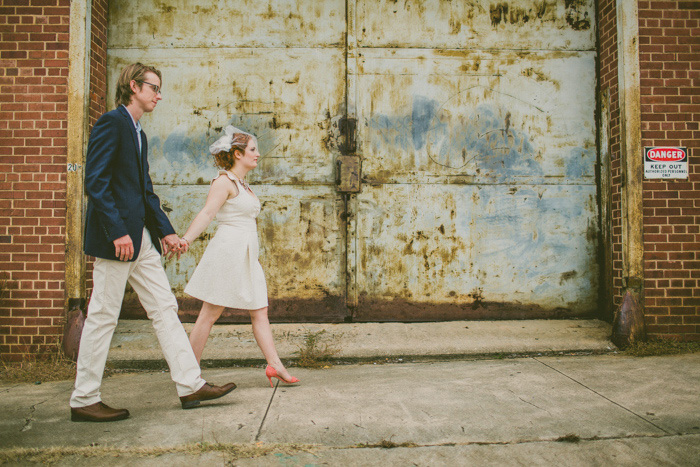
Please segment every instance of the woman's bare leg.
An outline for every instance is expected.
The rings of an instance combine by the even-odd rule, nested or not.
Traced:
[[[200,362],[203,351],[213,325],[218,319],[225,307],[211,304],[207,302],[203,302],[201,309],[195,324],[189,336],[189,340],[195,355],[198,363]]]
[[[275,369],[280,377],[287,381],[291,380],[291,376],[282,363],[276,350],[268,317],[268,307],[250,311],[252,326],[255,339],[266,359],[267,363]]]

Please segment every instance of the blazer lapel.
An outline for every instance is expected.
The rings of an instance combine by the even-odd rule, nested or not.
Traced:
[[[141,156],[140,158],[139,150],[138,139],[135,126],[133,122],[133,119],[129,113],[124,106],[120,105],[118,108],[124,117],[127,121],[127,126],[129,129],[132,137],[132,141],[134,145],[134,151],[140,163]]]
[[[131,116],[124,106],[120,105],[119,109],[124,117],[127,121],[127,127],[129,128],[134,146],[134,153],[136,157],[137,166],[139,170],[139,174],[142,186],[144,178],[143,174],[144,170],[143,166],[144,160],[142,153],[146,148],[145,139],[145,133],[141,130],[142,142],[142,151],[139,151],[138,137],[136,131],[136,129]]]

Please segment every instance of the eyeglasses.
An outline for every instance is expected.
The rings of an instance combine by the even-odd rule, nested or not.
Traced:
[[[160,86],[154,84],[141,80],[135,80],[138,82],[151,86],[152,90],[157,94],[161,93],[160,88]]]

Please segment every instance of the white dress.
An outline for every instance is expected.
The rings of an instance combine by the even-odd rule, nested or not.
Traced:
[[[255,310],[268,306],[267,289],[264,274],[258,259],[259,249],[256,220],[261,208],[259,200],[242,186],[235,176],[222,170],[215,179],[225,173],[238,187],[238,195],[234,198],[227,199],[216,215],[218,226],[216,233],[209,243],[202,258],[185,288],[184,292],[193,297],[212,304],[238,309]]]

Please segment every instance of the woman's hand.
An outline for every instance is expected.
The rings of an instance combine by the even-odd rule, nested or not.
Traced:
[[[166,236],[162,239],[163,251],[163,255],[168,259],[177,254],[177,259],[179,259],[182,252],[181,249],[181,240],[177,234],[171,234]]]
[[[189,241],[183,237],[181,237],[180,240],[180,248],[182,253],[186,253],[189,249],[190,245]]]

